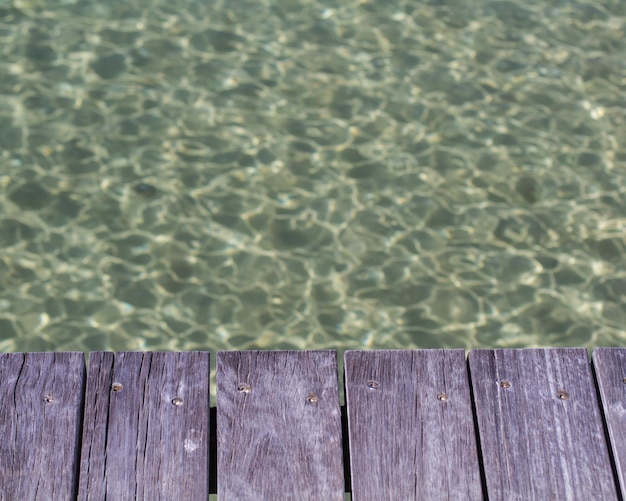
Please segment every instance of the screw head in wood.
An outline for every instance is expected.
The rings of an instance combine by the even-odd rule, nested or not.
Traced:
[[[558,390],[557,395],[558,393],[558,398],[561,400],[565,400],[569,399],[569,393],[566,391],[562,389],[560,390]]]
[[[372,379],[372,380],[367,381],[367,387],[371,389],[377,389],[380,387],[380,383],[377,381]]]
[[[499,385],[503,388],[510,388],[511,386],[511,382],[507,380],[501,380],[500,382],[499,380]]]
[[[240,383],[237,388],[238,391],[243,393],[246,394],[250,393],[251,391],[251,386],[247,383]]]
[[[46,394],[43,399],[45,403],[53,403],[55,399],[53,395],[51,394]]]
[[[112,391],[117,392],[119,392],[123,390],[123,386],[122,384],[118,382],[114,382],[111,387]]]
[[[441,401],[446,401],[448,400],[448,396],[447,393],[443,392],[441,392],[437,394],[437,399]]]
[[[183,403],[183,399],[180,397],[176,397],[170,402],[175,406],[181,406]]]
[[[312,393],[308,394],[306,399],[308,403],[313,404],[317,404],[319,399],[318,400],[318,396]]]

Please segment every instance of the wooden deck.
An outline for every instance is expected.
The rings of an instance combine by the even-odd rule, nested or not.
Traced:
[[[216,491],[220,500],[344,500],[344,492],[351,492],[353,500],[599,500],[623,500],[626,468],[626,348],[595,348],[591,364],[585,348],[474,350],[466,357],[464,350],[395,350],[346,352],[344,362],[345,407],[341,407],[335,351],[234,351],[217,353],[217,409],[209,407],[210,356],[205,352],[165,353],[91,353],[86,370],[83,353],[0,353],[0,500],[203,500]]]

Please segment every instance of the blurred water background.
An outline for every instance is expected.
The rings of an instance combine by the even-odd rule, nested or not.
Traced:
[[[0,351],[80,350],[144,350],[441,348],[623,345],[626,337],[626,5],[623,0],[575,1],[397,0],[1,0],[0,5]]]

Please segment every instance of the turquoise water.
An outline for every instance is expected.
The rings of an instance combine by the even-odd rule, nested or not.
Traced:
[[[622,1],[324,1],[123,1],[24,0],[0,3],[0,343],[1,351],[74,350],[314,349],[573,346],[620,345],[626,340],[626,3]]]

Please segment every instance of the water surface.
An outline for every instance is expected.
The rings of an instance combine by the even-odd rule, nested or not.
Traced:
[[[199,350],[277,348],[314,349],[578,346],[623,345],[626,321],[626,46],[626,2],[613,1],[305,1],[122,1],[24,0],[0,3],[0,349],[4,351],[69,350]]]

